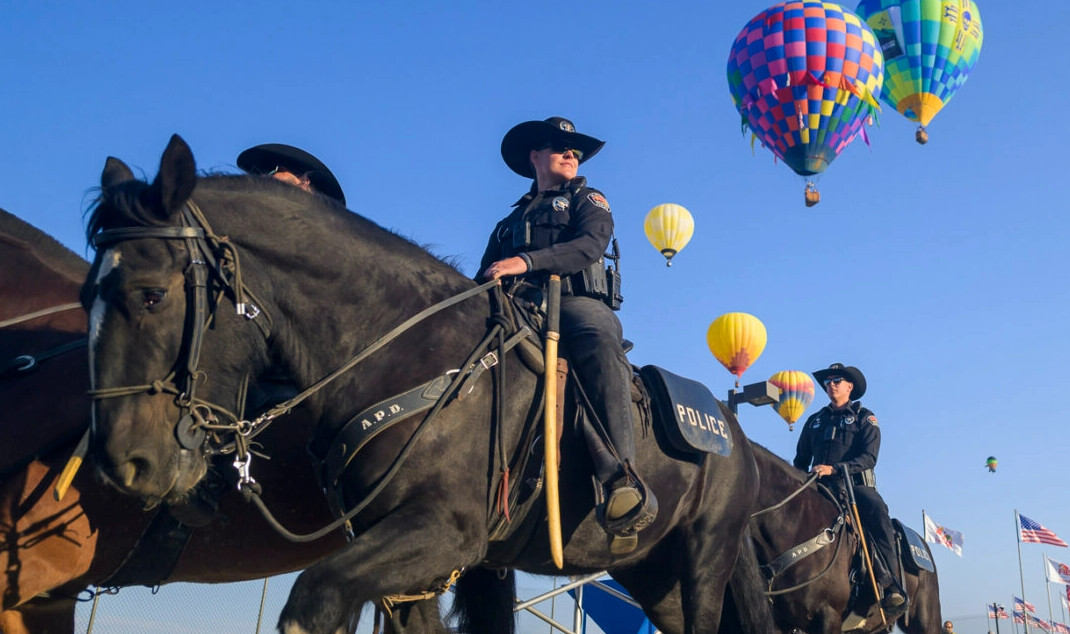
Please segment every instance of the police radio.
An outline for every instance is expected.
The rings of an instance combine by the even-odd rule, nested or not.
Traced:
[[[607,304],[613,310],[619,310],[623,299],[621,292],[621,277],[619,271],[619,262],[620,256],[617,241],[614,237],[611,243],[612,249],[610,253],[606,253],[596,261],[572,277],[579,288],[573,287],[573,292],[600,300]]]

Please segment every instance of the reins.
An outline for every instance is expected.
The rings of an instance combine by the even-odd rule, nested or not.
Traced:
[[[26,354],[17,356],[0,366],[0,379],[3,379],[28,373],[35,369],[40,362],[60,355],[87,345],[87,337],[81,337],[70,342],[54,347],[36,355]],[[0,329],[58,313],[81,308],[82,304],[77,301],[40,310],[5,320],[0,322]]]
[[[846,525],[844,508],[837,498],[823,485],[818,483],[819,490],[837,506],[838,514],[832,525],[823,529],[811,539],[790,548],[770,562],[761,567],[769,573],[768,588],[765,594],[770,597],[786,594],[800,590],[817,581],[830,571],[838,556],[843,540],[838,538],[842,533]],[[835,543],[835,548],[825,567],[813,577],[794,586],[773,591],[773,584],[778,576],[792,566],[820,550],[831,543]],[[817,473],[810,475],[804,483],[780,502],[751,514],[752,519],[781,508],[818,480]]]
[[[5,320],[0,321],[0,329],[57,313],[81,308],[82,304],[78,302],[73,302],[40,310]]]

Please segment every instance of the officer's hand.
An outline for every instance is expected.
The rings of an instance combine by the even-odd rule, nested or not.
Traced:
[[[811,473],[817,474],[820,477],[831,476],[834,472],[834,468],[829,465],[815,465],[811,471]]]
[[[493,263],[483,272],[482,277],[489,280],[498,279],[505,276],[510,276],[521,275],[528,272],[528,266],[524,259],[514,256]]]

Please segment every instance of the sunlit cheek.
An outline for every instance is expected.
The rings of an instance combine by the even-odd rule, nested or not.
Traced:
[[[95,366],[95,360],[106,306],[98,291],[97,295],[94,299],[89,315],[89,335],[88,358],[91,389],[97,389]],[[111,248],[101,256],[102,260],[95,282],[98,290],[103,279],[118,268],[121,260],[120,252]],[[95,407],[91,407],[91,426],[95,429]]]

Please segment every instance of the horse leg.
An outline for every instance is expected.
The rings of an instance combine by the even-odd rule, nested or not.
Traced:
[[[478,539],[458,525],[459,520],[476,514],[463,514],[456,505],[447,510],[434,503],[421,504],[411,502],[373,525],[343,550],[318,562],[301,573],[295,583],[280,616],[278,627],[283,634],[333,634],[342,632],[351,617],[358,614],[363,603],[392,594],[424,590],[447,578],[451,571],[476,561],[480,556]]]
[[[0,634],[73,634],[75,626],[75,601],[66,599],[58,600],[57,599],[32,601],[21,605],[15,608],[0,612]]]
[[[451,614],[458,618],[459,630],[467,634],[514,634],[516,625],[516,616],[513,608],[516,595],[515,572],[511,570],[500,576],[498,571],[484,568],[474,568],[467,571],[459,580],[455,587],[454,602]]]
[[[389,627],[386,631],[390,634],[408,634],[412,633],[431,634],[447,634],[447,630],[442,621],[438,596],[430,599],[404,603],[395,607],[389,620]]]
[[[683,602],[680,582],[670,570],[678,569],[672,553],[679,548],[675,540],[668,540],[638,564],[625,569],[614,569],[610,572],[611,576],[627,589],[629,593],[640,605],[643,611],[660,632],[667,634],[685,634],[685,625],[682,615],[682,606]],[[672,562],[668,567],[665,562]]]

